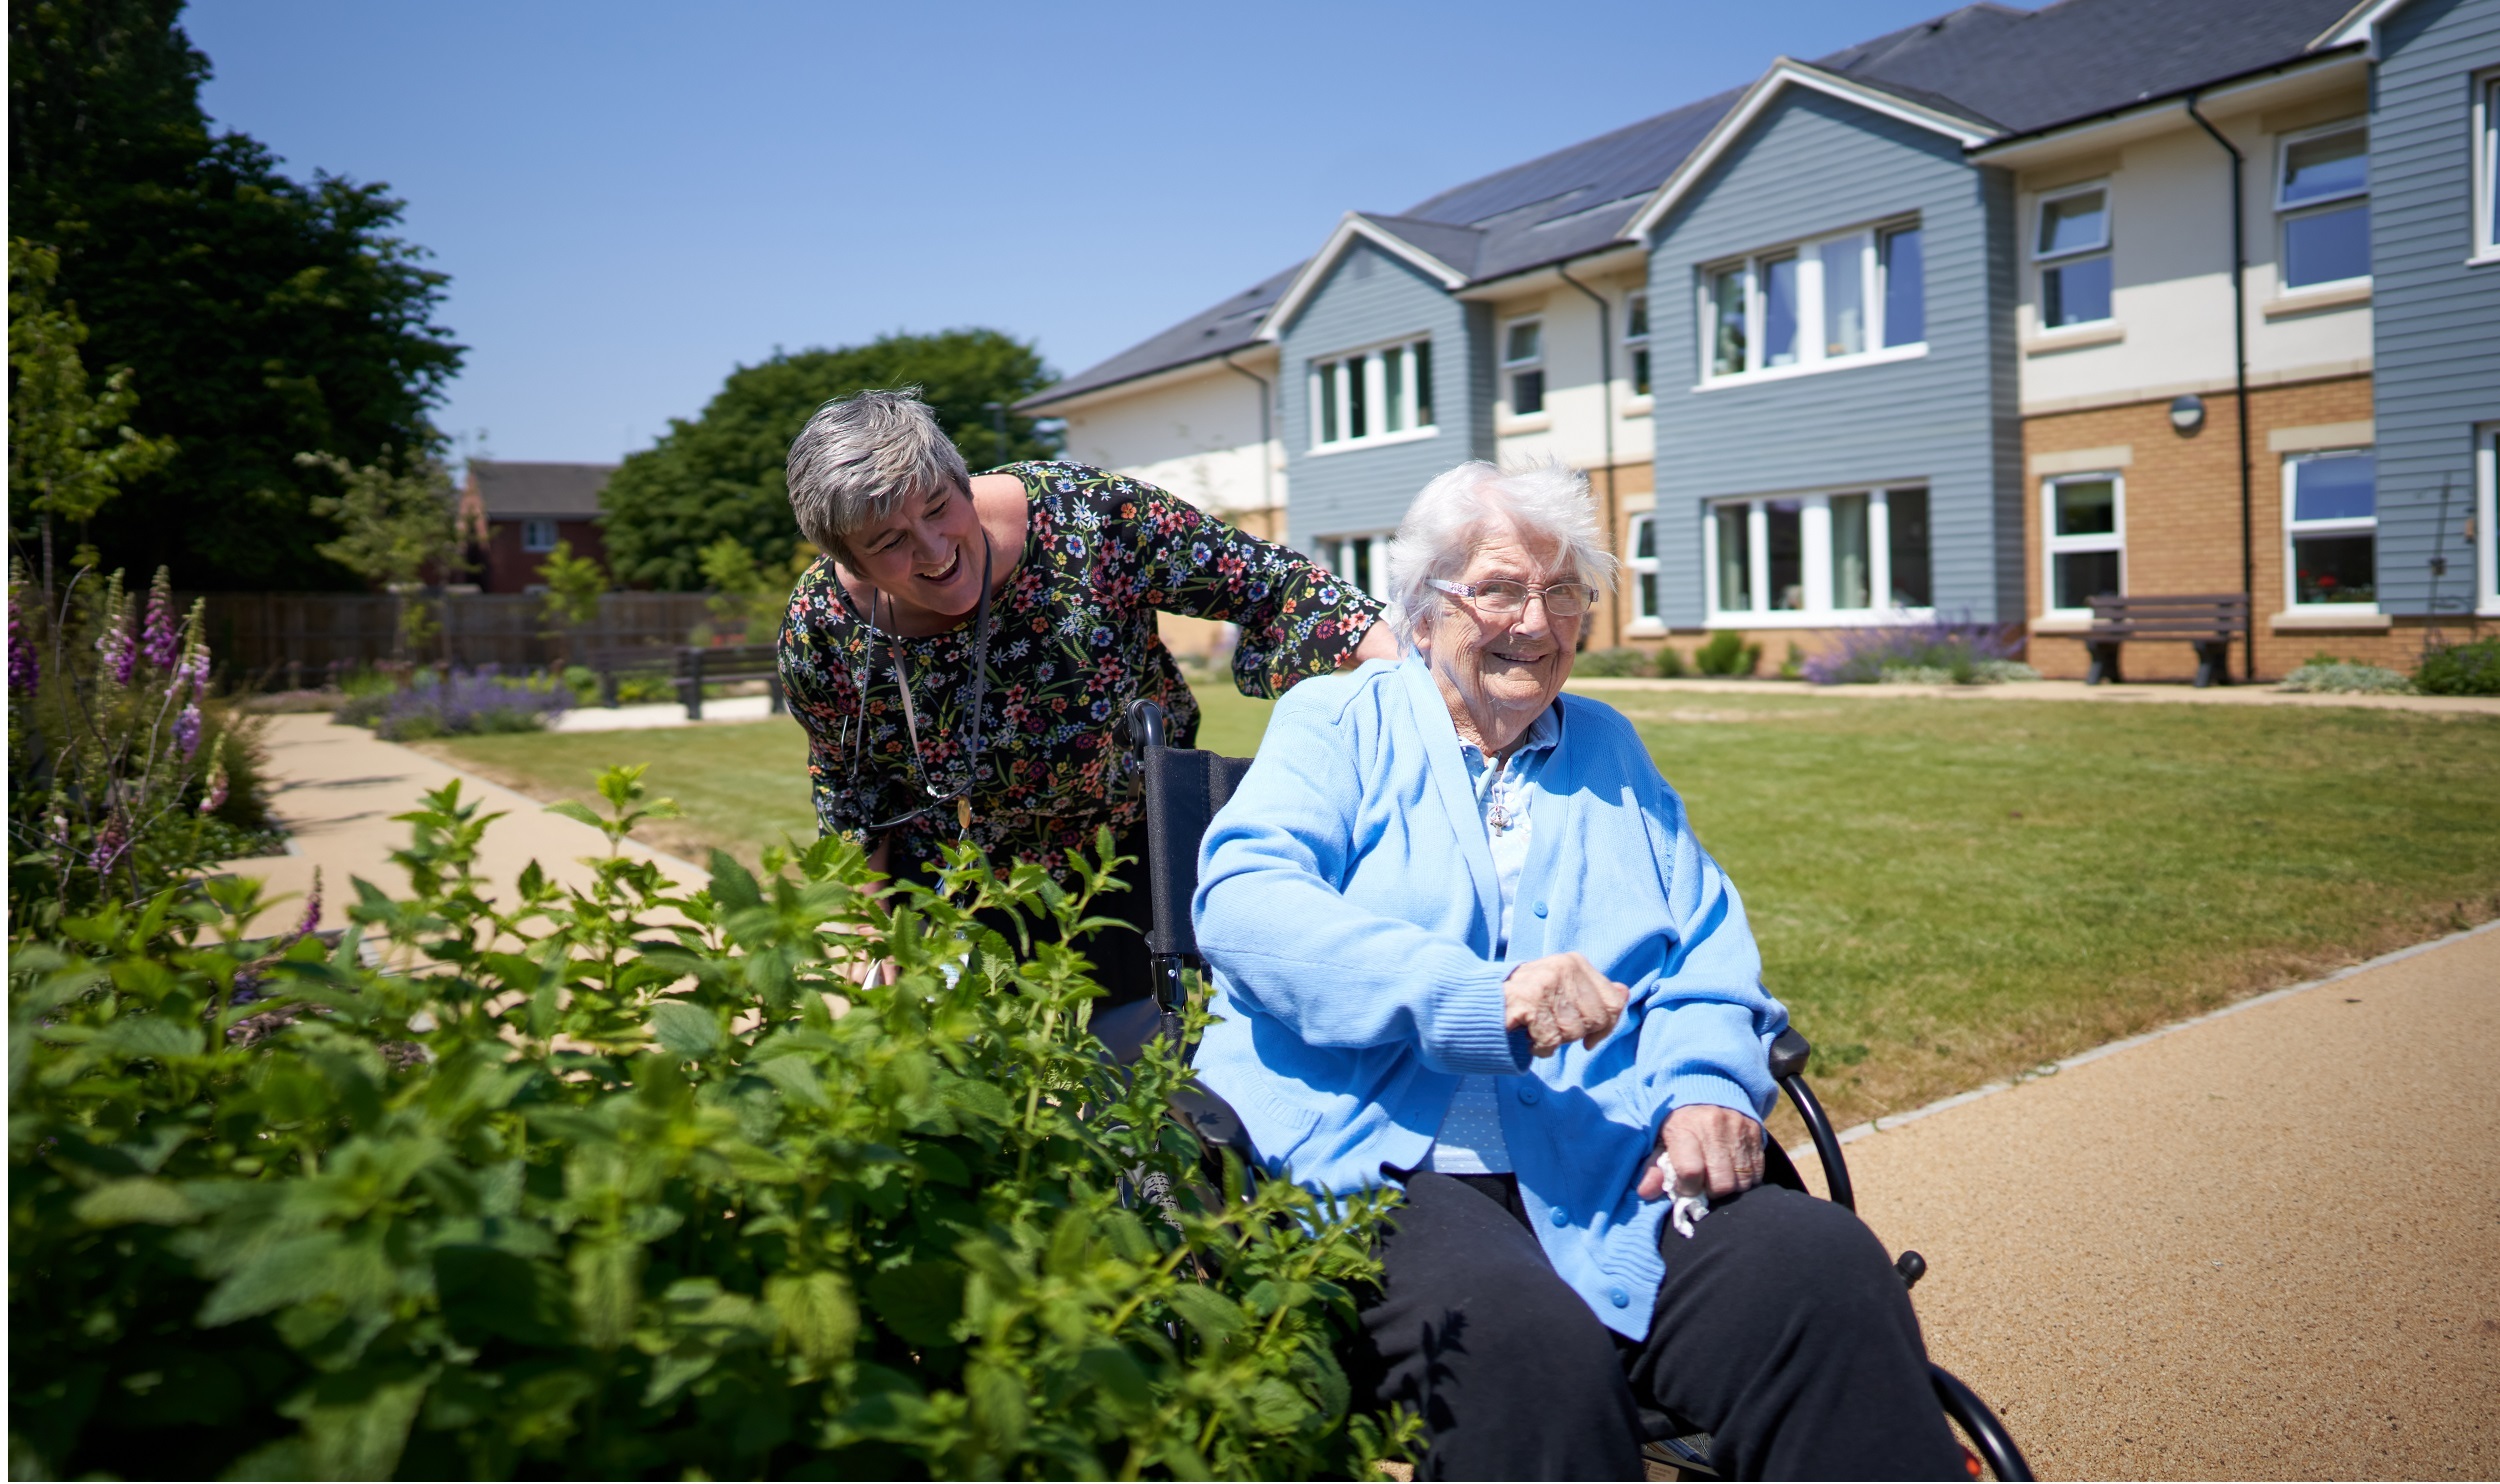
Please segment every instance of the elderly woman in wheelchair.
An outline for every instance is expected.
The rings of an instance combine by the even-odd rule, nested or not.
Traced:
[[[1302,683],[1278,703],[1257,761],[1207,832],[1199,859],[1195,936],[1214,975],[1214,1025],[1196,1055],[1202,1081],[1232,1104],[1266,1166],[1330,1193],[1395,1182],[1406,1198],[1381,1248],[1385,1277],[1364,1303],[1357,1383],[1425,1419],[1428,1477],[1640,1478],[1643,1424],[1713,1434],[1712,1467],[1726,1475],[1806,1478],[1963,1477],[1965,1457],[1938,1407],[1906,1288],[1874,1236],[1846,1209],[1763,1182],[1765,1116],[1776,1095],[1767,1060],[1787,1014],[1765,991],[1744,909],[1625,718],[1600,702],[1562,694],[1582,622],[1612,573],[1581,478],[1555,466],[1509,471],[1471,462],[1427,485],[1400,526],[1389,569],[1405,658]]]

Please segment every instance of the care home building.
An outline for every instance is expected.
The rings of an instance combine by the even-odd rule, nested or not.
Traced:
[[[1148,477],[1378,587],[1388,533],[1423,480],[1463,459],[1556,457],[1588,472],[1628,577],[1592,626],[1592,644],[1680,642],[1723,628],[1811,651],[1849,629],[1940,616],[2022,627],[2043,670],[2079,674],[2089,598],[2100,593],[2251,592],[2255,672],[2277,675],[2318,650],[2403,663],[2431,624],[2497,614],[2492,498],[2500,403],[2500,252],[2494,251],[2499,0],[2067,0],[2034,12],[1979,4],[1811,62],[1780,59],[1753,83],[1450,190],[1398,213],[1348,212],[1311,258],[1023,404],[1067,420],[1070,455]],[[2185,646],[2143,646],[2131,674],[2186,673]]]
[[[470,563],[486,593],[522,593],[544,585],[538,570],[559,542],[569,543],[572,553],[604,561],[604,531],[599,524],[601,495],[617,465],[472,459],[467,464],[458,506],[460,524]]]

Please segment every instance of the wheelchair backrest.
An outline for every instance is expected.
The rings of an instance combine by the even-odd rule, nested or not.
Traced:
[[[1128,718],[1131,737],[1141,753],[1147,806],[1147,858],[1142,866],[1152,906],[1152,923],[1147,934],[1149,952],[1157,957],[1197,958],[1197,947],[1191,920],[1199,850],[1214,813],[1224,805],[1250,767],[1251,760],[1164,745],[1164,716],[1156,702],[1142,700],[1132,703]]]

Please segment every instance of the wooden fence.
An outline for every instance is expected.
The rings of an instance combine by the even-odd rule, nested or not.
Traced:
[[[317,685],[334,672],[394,658],[402,599],[390,595],[341,593],[210,593],[204,595],[206,632],[213,657],[234,683],[272,688]],[[416,660],[525,670],[552,664],[560,650],[540,596],[523,594],[452,594],[410,599],[428,604],[436,628]],[[708,617],[705,594],[625,591],[602,596],[598,618],[571,631],[570,648],[575,657],[599,648],[681,644]]]

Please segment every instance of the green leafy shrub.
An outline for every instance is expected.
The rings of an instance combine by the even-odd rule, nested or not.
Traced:
[[[2412,684],[2425,695],[2500,696],[2500,638],[2488,638],[2426,651],[2415,672]]]
[[[1580,676],[1604,678],[1642,677],[1652,673],[1653,667],[1648,655],[1635,648],[1619,647],[1589,652],[1578,657],[1573,673]]]
[[[1685,656],[1672,645],[1662,646],[1656,657],[1655,672],[1659,678],[1685,678],[1690,672]]]
[[[488,816],[450,785],[412,816],[406,901],[361,882],[346,939],[248,937],[266,904],[250,880],[84,916],[10,954],[12,1472],[279,1477],[1368,1476],[1409,1444],[1415,1424],[1356,1412],[1333,1350],[1347,1335],[1387,1196],[1321,1206],[1289,1182],[1201,1184],[1193,1142],[1164,1112],[1188,1071],[1164,1044],[1123,1071],[1085,1029],[1094,987],[1075,948],[1003,941],[972,914],[1005,905],[1076,928],[1113,867],[1107,834],[1070,893],[1028,864],[997,877],[969,850],[952,857],[941,886],[882,891],[849,841],[768,853],[763,880],[716,852],[708,889],[678,895],[654,865],[612,852],[650,807],[633,768],[601,775],[602,827],[612,843],[587,889],[562,889],[530,866],[511,901],[491,904],[474,867]],[[854,985],[844,970],[871,959],[891,966],[892,984]]]
[[[1747,643],[1741,633],[1722,629],[1694,652],[1693,660],[1696,670],[1703,676],[1752,676],[1757,672],[1761,657],[1760,643]]]

